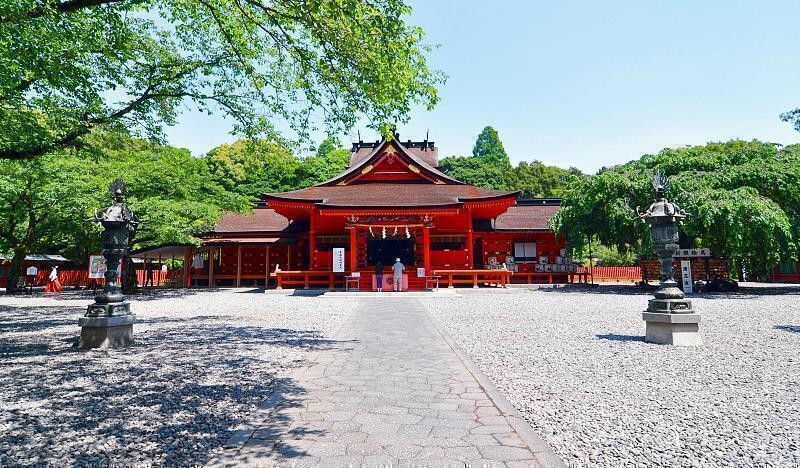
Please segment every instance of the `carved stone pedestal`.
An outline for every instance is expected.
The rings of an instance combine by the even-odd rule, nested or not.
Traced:
[[[670,313],[646,311],[642,313],[642,317],[646,324],[646,332],[645,341],[650,343],[676,345],[681,346],[697,346],[702,344],[699,332],[699,326],[701,319],[700,315],[694,312],[686,313]]]
[[[81,327],[81,333],[78,347],[83,349],[92,348],[116,348],[130,346],[133,342],[133,326],[137,317],[133,314],[126,315],[98,317],[87,316],[79,318],[79,324]],[[118,303],[113,305],[118,307],[122,304],[128,305],[128,303]],[[98,306],[97,304],[93,304],[92,306]]]

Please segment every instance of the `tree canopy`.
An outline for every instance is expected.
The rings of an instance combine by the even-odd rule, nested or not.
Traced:
[[[486,126],[478,136],[473,148],[473,156],[482,159],[487,163],[491,165],[496,166],[501,169],[510,169],[511,165],[509,157],[506,152],[500,139],[497,131],[491,126]]]
[[[649,228],[636,219],[635,206],[646,208],[653,200],[652,177],[658,169],[671,178],[671,188],[667,196],[692,215],[682,227],[682,247],[710,247],[714,253],[728,256],[735,268],[740,267],[764,277],[781,258],[797,258],[800,244],[800,145],[782,147],[764,142],[735,140],[724,143],[711,143],[701,146],[668,149],[616,167],[601,170],[598,174],[580,181],[565,196],[562,209],[553,220],[554,226],[574,248],[580,248],[588,235],[594,236],[604,244],[617,247],[622,253],[632,248],[645,253],[650,251]]]
[[[131,244],[132,249],[168,243],[198,243],[197,235],[210,229],[225,211],[246,211],[251,207],[248,198],[227,190],[212,178],[205,159],[194,158],[185,150],[112,135],[91,135],[93,151],[66,151],[62,154],[51,153],[35,159],[22,161],[0,160],[0,251],[13,253],[8,282],[12,289],[25,256],[30,253],[60,253],[80,262],[100,249],[100,226],[83,220],[95,210],[105,208],[111,201],[107,186],[121,174],[125,179],[127,187],[127,203],[145,224],[145,228],[137,233]]]
[[[205,158],[208,164],[211,174],[216,181],[228,190],[254,199],[262,193],[281,192],[296,188],[296,175],[300,162],[287,148],[279,143],[265,140],[238,140],[232,143],[221,145],[209,151]]]
[[[211,150],[205,157],[208,163],[212,177],[221,185],[230,191],[254,200],[264,193],[282,192],[310,186],[329,179],[345,170],[349,163],[349,151],[342,147],[340,142],[332,137],[327,137],[319,146],[316,153],[303,158],[298,158],[282,144],[265,140],[238,140],[233,143],[221,145]]]
[[[524,161],[513,167],[496,130],[490,126],[486,126],[478,136],[474,145],[472,156],[450,156],[442,159],[439,163],[439,168],[448,175],[463,182],[481,187],[499,190],[519,190],[522,198],[545,197],[560,197],[573,182],[573,178],[579,178],[583,175],[578,169],[572,168],[567,170],[554,166],[549,166],[535,160],[529,163]]]
[[[66,148],[78,148],[92,141],[85,137],[95,130],[128,132],[153,139],[162,138],[164,126],[174,124],[183,109],[192,108],[229,117],[237,133],[273,139],[276,133],[272,122],[283,121],[303,139],[319,122],[334,132],[352,126],[361,116],[378,126],[387,122],[405,122],[412,105],[421,104],[431,109],[439,99],[435,86],[445,79],[441,73],[428,68],[422,30],[405,23],[411,9],[401,0],[320,0],[312,2],[285,0],[265,3],[258,0],[11,0],[0,3],[0,158],[28,159]]]

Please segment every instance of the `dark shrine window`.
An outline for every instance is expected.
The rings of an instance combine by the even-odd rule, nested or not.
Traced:
[[[431,250],[441,251],[464,250],[466,247],[466,236],[462,235],[435,235],[431,236],[430,247]]]

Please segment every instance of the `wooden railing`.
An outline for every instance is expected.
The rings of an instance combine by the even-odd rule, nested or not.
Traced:
[[[594,282],[639,282],[642,278],[642,271],[640,266],[625,266],[621,267],[601,266],[596,266],[592,268],[592,274]]]
[[[432,272],[433,275],[442,277],[441,285],[446,283],[450,289],[457,284],[471,284],[476,289],[480,283],[486,283],[495,284],[504,287],[509,283],[509,279],[513,272],[506,270],[451,270],[437,269]]]
[[[344,276],[350,273],[323,271],[297,270],[299,271],[279,271],[269,276],[277,279],[277,289],[282,289],[291,286],[300,286],[307,289],[313,286],[330,289],[334,289],[338,283],[343,288]]]

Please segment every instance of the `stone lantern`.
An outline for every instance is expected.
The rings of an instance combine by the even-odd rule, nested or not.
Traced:
[[[667,200],[666,195],[669,185],[667,178],[660,172],[654,176],[653,186],[657,195],[657,200],[642,214],[637,207],[638,218],[651,225],[651,238],[654,249],[660,261],[660,287],[654,294],[656,298],[649,300],[648,309],[641,315],[646,323],[645,342],[688,346],[701,344],[699,333],[700,316],[692,308],[692,302],[686,298],[674,279],[673,255],[678,248],[679,234],[677,226],[686,218],[687,214],[675,204]]]
[[[139,223],[136,217],[124,204],[125,185],[121,175],[109,188],[115,202],[100,215],[96,215],[88,221],[100,222],[104,229],[101,239],[103,249],[102,253],[106,261],[105,284],[102,292],[95,297],[95,303],[88,306],[88,310],[85,316],[79,319],[79,325],[82,327],[79,348],[122,347],[130,345],[133,341],[133,326],[136,316],[131,312],[129,303],[125,302],[119,283],[119,273],[121,261],[128,251],[128,245],[131,233],[135,231]]]

